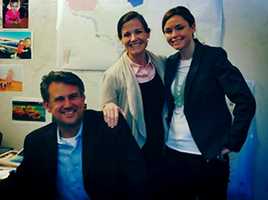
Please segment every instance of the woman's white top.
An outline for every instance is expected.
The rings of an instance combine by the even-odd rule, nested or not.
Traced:
[[[174,98],[175,108],[174,108],[167,139],[166,144],[169,147],[175,150],[182,152],[194,154],[198,155],[202,155],[198,148],[193,138],[187,121],[183,109],[184,111],[184,94],[185,82],[191,63],[192,59],[187,59],[189,60],[181,60],[177,71],[176,76],[171,86],[171,91]]]

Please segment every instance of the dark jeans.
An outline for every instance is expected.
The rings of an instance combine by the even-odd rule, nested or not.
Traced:
[[[229,159],[228,157],[224,160],[215,159],[208,161],[203,158],[203,156],[180,152],[174,150],[167,147],[165,157],[165,173],[166,175],[164,191],[165,189],[165,195],[167,200],[171,199],[190,200],[227,200],[227,190],[229,178]]]
[[[164,161],[163,150],[157,148],[153,148],[149,145],[145,145],[142,149],[143,154],[146,162],[147,178],[147,186],[148,194],[147,192],[148,198],[148,200],[166,200],[165,196],[163,195],[164,193],[164,188],[165,180],[164,182],[165,177],[164,168]]]

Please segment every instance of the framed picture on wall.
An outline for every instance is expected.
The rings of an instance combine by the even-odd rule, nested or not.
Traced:
[[[12,120],[21,121],[43,122],[47,121],[46,120],[46,112],[42,102],[41,101],[31,100],[13,99],[12,102]]]
[[[1,0],[2,2],[2,22],[3,28],[28,28],[29,17],[29,7],[28,0]]]
[[[15,92],[19,92],[23,91],[23,72],[22,67],[24,66],[13,64],[1,64],[0,67],[0,93],[3,92],[11,92],[9,91]]]
[[[26,31],[0,31],[0,59],[31,59],[32,57],[32,32]]]

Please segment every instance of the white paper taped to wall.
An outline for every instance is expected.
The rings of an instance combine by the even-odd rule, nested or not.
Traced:
[[[131,10],[137,11],[144,16],[151,30],[151,34],[148,49],[157,54],[166,56],[172,53],[173,49],[167,45],[161,30],[161,21],[164,14],[170,8],[180,5],[188,7],[192,12],[196,19],[197,29],[196,35],[200,41],[211,45],[218,46],[222,46],[222,37],[223,11],[222,0],[209,0],[205,1],[201,0],[176,0],[158,1],[156,6],[155,0],[145,0],[137,2],[131,2],[127,0],[121,0],[113,1],[101,0],[97,1],[93,0],[82,3],[82,0],[58,0],[57,27],[57,36],[58,52],[57,61],[58,67],[62,67],[72,69],[89,70],[87,69],[98,70],[105,70],[110,66],[118,59],[122,52],[123,48],[117,36],[116,30],[117,22],[122,15]]]

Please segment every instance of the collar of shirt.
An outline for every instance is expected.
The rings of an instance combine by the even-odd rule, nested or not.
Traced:
[[[192,60],[192,58],[184,60],[180,60],[179,67],[178,65],[179,70],[181,68],[189,68],[191,64]]]
[[[147,82],[151,80],[152,80],[155,75],[155,68],[152,62],[151,57],[147,54],[146,54],[148,58],[148,62],[144,65],[142,65],[135,63],[127,56],[129,64],[132,70],[133,71],[138,82],[141,83]]]
[[[65,145],[64,144],[73,146],[74,147],[76,146],[78,141],[81,137],[83,128],[83,122],[82,122],[79,129],[77,133],[74,137],[68,138],[64,138],[60,136],[60,132],[58,127],[57,130],[57,143],[61,145]]]

